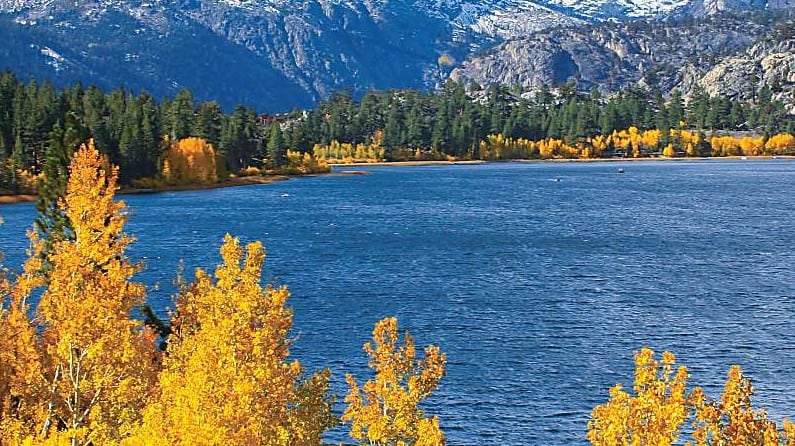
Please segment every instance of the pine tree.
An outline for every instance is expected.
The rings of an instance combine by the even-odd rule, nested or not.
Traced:
[[[193,98],[191,92],[186,89],[182,89],[177,95],[174,100],[169,111],[168,119],[169,131],[172,140],[176,141],[193,135],[191,134],[194,128],[195,116]]]
[[[283,140],[281,127],[277,122],[270,125],[269,136],[267,144],[267,149],[268,157],[272,166],[276,168],[284,166],[287,163],[286,150]]]
[[[60,205],[66,194],[66,187],[69,176],[69,167],[73,152],[88,139],[88,131],[70,113],[66,118],[65,129],[61,127],[60,123],[56,123],[51,134],[51,140],[45,156],[43,174],[38,186],[38,195],[36,205],[39,215],[35,221],[35,225],[44,244],[42,255],[46,258],[54,244],[72,238],[73,230]]]

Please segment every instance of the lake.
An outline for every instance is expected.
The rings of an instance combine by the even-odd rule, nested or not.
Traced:
[[[756,385],[755,405],[766,407],[774,420],[795,416],[795,343],[795,282],[791,273],[795,262],[795,162],[786,160],[649,162],[521,163],[411,167],[356,167],[371,175],[308,177],[275,184],[203,191],[124,196],[132,214],[126,230],[140,239],[128,253],[148,266],[138,279],[150,286],[150,302],[164,314],[182,258],[187,277],[197,265],[209,269],[219,262],[218,248],[226,231],[247,241],[262,240],[268,252],[266,279],[290,286],[295,314],[293,355],[310,368],[331,367],[335,392],[345,396],[344,372],[353,372],[361,382],[370,377],[362,347],[379,318],[395,315],[420,346],[436,342],[448,356],[447,376],[425,406],[429,412],[439,415],[450,445],[584,444],[590,408],[606,401],[608,388],[617,383],[632,384],[633,352],[644,346],[673,352],[691,370],[691,383],[705,386],[708,395],[718,397],[730,365],[738,363]],[[24,234],[36,215],[32,204],[1,206],[0,248],[6,255],[5,265],[16,269],[27,245]],[[345,428],[330,433],[329,440],[344,441]]]

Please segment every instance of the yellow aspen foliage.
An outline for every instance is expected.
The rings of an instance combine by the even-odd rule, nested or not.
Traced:
[[[174,179],[170,161],[168,159],[164,159],[162,167],[161,172],[162,177],[164,178],[166,182],[172,182],[173,180]]]
[[[175,184],[210,183],[217,181],[217,174],[216,155],[214,147],[204,139],[196,137],[191,137],[169,144],[163,156],[161,175],[168,183]]]
[[[13,438],[19,439],[36,433],[35,428],[44,418],[45,408],[39,403],[47,396],[42,371],[42,357],[37,341],[37,331],[28,316],[28,307],[25,301],[14,295],[7,306],[0,304],[0,437],[9,440]],[[7,292],[7,282],[3,280],[3,293]]]
[[[789,154],[795,151],[795,136],[788,133],[780,133],[770,137],[769,139],[765,144],[765,148],[768,153],[775,154]]]
[[[752,407],[750,398],[753,393],[753,387],[751,381],[744,376],[739,366],[735,365],[730,368],[724,390],[720,400],[707,399],[700,389],[696,389],[693,394],[693,403],[696,409],[693,436],[696,445],[700,446],[725,445],[744,445],[777,446],[780,442],[780,436],[775,422],[769,420],[766,412],[762,409],[757,410]],[[785,435],[792,435],[791,427],[787,429],[788,421],[785,425]]]
[[[29,292],[20,293],[15,287],[13,291],[5,270],[0,270],[0,439],[17,439],[33,433],[32,428],[41,417],[41,410],[38,403],[43,395],[44,389],[41,371],[41,357],[36,341],[36,330],[28,316],[28,307],[26,300]]]
[[[661,130],[657,129],[651,129],[643,132],[639,137],[640,145],[644,148],[648,150],[653,150],[657,148],[660,142],[662,135]]]
[[[319,445],[323,431],[336,424],[328,397],[329,371],[323,371],[301,382],[302,368],[298,361],[289,361],[289,332],[292,326],[292,310],[285,306],[289,293],[286,288],[261,287],[260,281],[265,255],[260,242],[248,244],[244,252],[237,239],[227,235],[220,250],[223,263],[218,266],[213,277],[198,268],[196,279],[179,294],[172,322],[173,330],[159,377],[160,389],[155,401],[144,410],[144,423],[124,445]]]
[[[478,146],[478,155],[479,159],[489,159],[489,147],[487,141],[480,141],[479,145]]]
[[[33,431],[42,442],[49,437],[68,438],[72,446],[80,444],[102,445],[117,442],[136,424],[156,375],[154,340],[140,322],[129,319],[131,309],[144,301],[144,286],[129,280],[140,269],[123,254],[132,239],[123,233],[125,203],[114,201],[118,169],[110,166],[90,142],[76,152],[71,163],[65,198],[61,205],[73,229],[73,238],[55,243],[47,259],[51,267],[37,310],[41,333],[38,339],[43,356],[42,380],[46,388],[39,402],[39,423]],[[36,280],[22,278],[19,296],[32,289],[28,283]],[[26,275],[30,275],[33,268],[26,264]],[[37,264],[40,260],[32,259],[28,263]]]
[[[307,174],[325,172],[329,172],[330,168],[326,160],[323,156],[319,157],[313,154],[307,152],[303,153],[298,151],[294,151],[287,149],[287,167],[279,170],[288,174]],[[258,169],[249,166],[245,171],[255,175],[260,173]]]
[[[608,146],[609,142],[609,138],[602,135],[597,135],[588,140],[593,149],[591,153],[592,157],[596,158],[601,157],[603,152]]]
[[[783,429],[783,444],[787,446],[795,446],[795,424],[791,422],[787,419],[784,419],[782,425]]]
[[[741,153],[740,142],[738,139],[731,136],[715,136],[710,139],[710,144],[712,148],[712,156],[739,156]]]
[[[544,159],[549,159],[555,156],[555,146],[551,142],[551,140],[543,140],[538,143],[539,158]]]
[[[739,144],[742,154],[748,156],[757,156],[762,154],[765,148],[765,136],[761,136],[756,138],[748,137],[744,137],[739,140]]]
[[[418,407],[419,402],[428,397],[437,386],[444,373],[445,356],[437,346],[426,346],[424,359],[417,361],[414,343],[409,333],[405,333],[403,345],[398,345],[399,339],[397,319],[393,317],[384,319],[376,323],[373,333],[373,343],[368,342],[363,346],[370,359],[369,364],[375,372],[375,378],[368,381],[360,388],[351,374],[346,377],[350,390],[344,401],[348,404],[341,419],[351,424],[350,435],[362,444],[378,445],[433,446],[443,445],[445,441],[437,416],[427,417]]]
[[[486,159],[503,159],[502,156],[506,149],[506,138],[501,134],[494,135],[488,135],[487,138],[489,149]]]
[[[671,141],[673,145],[678,147],[685,152],[686,156],[691,157],[698,156],[699,154],[698,150],[703,141],[702,135],[697,132],[693,132],[683,129],[671,129],[669,135]]]
[[[677,440],[680,428],[687,419],[689,412],[686,390],[688,375],[687,370],[683,365],[674,370],[675,358],[673,354],[664,351],[661,362],[654,359],[654,352],[650,349],[644,348],[635,354],[635,378],[633,388],[635,395],[633,396],[623,390],[621,385],[617,385],[610,389],[610,397],[608,402],[593,409],[588,426],[587,438],[594,445],[612,446],[617,445],[651,445],[664,446],[673,444]]]
[[[312,153],[316,159],[326,159],[332,163],[343,163],[348,164],[365,162],[369,163],[382,161],[385,154],[385,150],[381,145],[383,138],[383,131],[377,130],[372,136],[372,140],[371,144],[367,145],[360,143],[354,145],[350,143],[341,143],[337,140],[333,140],[327,145],[315,144]]]

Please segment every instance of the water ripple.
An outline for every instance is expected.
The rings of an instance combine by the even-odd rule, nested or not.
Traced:
[[[795,261],[795,241],[788,233],[795,224],[795,197],[787,191],[795,181],[795,163],[777,160],[762,162],[623,163],[624,175],[615,175],[617,164],[506,164],[411,168],[367,168],[373,175],[349,177],[313,177],[266,186],[124,197],[135,214],[127,227],[138,239],[129,255],[145,259],[148,269],[139,278],[149,285],[158,284],[149,299],[161,312],[169,305],[173,279],[182,258],[189,277],[195,267],[212,268],[219,258],[216,250],[226,230],[246,240],[262,239],[268,249],[267,278],[290,286],[295,314],[294,355],[311,367],[331,367],[334,392],[345,393],[344,372],[354,372],[361,380],[369,376],[362,346],[377,319],[397,314],[402,327],[411,330],[418,344],[438,343],[449,356],[448,374],[425,408],[439,415],[451,445],[543,444],[552,445],[583,444],[590,408],[606,400],[608,387],[632,380],[632,351],[646,345],[658,350],[671,349],[691,371],[691,380],[716,395],[731,364],[740,363],[756,385],[755,401],[778,420],[795,415],[795,394],[789,390],[795,378],[795,347],[787,341],[793,333],[795,286],[789,270]],[[29,205],[1,207],[0,243],[8,265],[20,264],[26,244],[22,237],[36,211]],[[330,442],[343,440],[346,432],[340,428],[329,435]]]

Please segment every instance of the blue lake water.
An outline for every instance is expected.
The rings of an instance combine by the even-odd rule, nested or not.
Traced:
[[[188,277],[196,266],[211,268],[219,261],[218,248],[226,231],[247,241],[263,240],[268,251],[267,279],[290,286],[295,317],[293,354],[310,368],[330,366],[337,394],[345,394],[344,373],[351,370],[361,380],[369,378],[363,346],[378,319],[395,314],[420,345],[436,342],[448,356],[448,374],[425,408],[439,415],[450,445],[583,444],[590,408],[606,400],[608,388],[618,382],[631,384],[633,351],[645,346],[673,352],[691,370],[691,383],[704,385],[708,394],[718,396],[730,364],[739,363],[756,384],[755,404],[766,407],[774,420],[795,416],[795,322],[795,236],[795,161],[760,161],[494,164],[416,167],[358,167],[372,175],[310,177],[271,185],[123,197],[132,211],[127,231],[140,239],[128,253],[148,265],[138,279],[150,286],[150,302],[162,312],[169,305],[173,279],[183,258]],[[26,244],[24,233],[36,216],[33,205],[1,206],[0,246],[8,268],[20,264]],[[345,429],[330,433],[329,440],[343,441]]]

